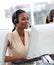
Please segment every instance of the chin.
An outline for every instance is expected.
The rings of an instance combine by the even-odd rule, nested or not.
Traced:
[[[28,27],[23,28],[26,29],[28,29]]]
[[[23,29],[27,29],[29,28],[25,28]]]

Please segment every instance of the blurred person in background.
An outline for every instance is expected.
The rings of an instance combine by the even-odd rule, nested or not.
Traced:
[[[46,17],[46,23],[54,23],[54,9],[52,9],[49,14],[50,15]]]

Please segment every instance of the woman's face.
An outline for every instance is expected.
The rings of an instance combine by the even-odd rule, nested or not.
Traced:
[[[17,27],[20,29],[27,29],[28,28],[29,20],[28,16],[26,12],[21,13],[18,17],[18,22]]]

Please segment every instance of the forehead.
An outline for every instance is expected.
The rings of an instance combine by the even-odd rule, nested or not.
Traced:
[[[24,12],[20,14],[19,17],[28,17],[28,14],[25,12]]]

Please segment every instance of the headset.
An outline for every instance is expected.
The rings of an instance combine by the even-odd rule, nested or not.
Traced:
[[[15,26],[18,22],[18,16],[22,13],[26,11],[20,9],[15,12],[14,13],[12,17],[12,21]]]
[[[16,27],[16,23],[17,25],[19,23],[18,19],[19,21],[18,16],[22,13],[26,11],[20,9],[16,11],[15,11],[12,16],[12,22],[14,25],[14,29],[13,27],[12,33],[15,29]]]
[[[12,20],[12,21],[15,26],[18,22],[17,11],[13,13]]]

